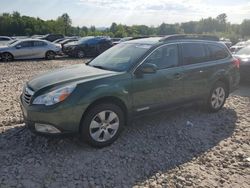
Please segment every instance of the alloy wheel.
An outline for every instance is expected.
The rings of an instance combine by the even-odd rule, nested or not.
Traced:
[[[225,96],[225,91],[223,87],[217,87],[213,92],[211,98],[211,105],[214,109],[218,109],[219,108],[223,105],[225,98],[226,94]]]
[[[106,111],[102,111],[95,115],[91,122],[89,127],[90,135],[95,141],[100,142],[105,142],[109,140],[114,137],[119,127],[119,119],[118,115],[114,112],[109,110],[104,110]]]

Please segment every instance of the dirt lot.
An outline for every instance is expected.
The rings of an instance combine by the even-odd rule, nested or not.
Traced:
[[[76,138],[50,139],[37,136],[23,128],[21,112],[18,103],[19,97],[24,83],[35,75],[56,68],[83,62],[82,60],[61,59],[50,61],[23,61],[4,64],[0,64],[0,86],[1,90],[0,105],[0,187],[74,187],[182,187],[250,187],[250,87],[244,86],[229,97],[224,108],[219,113],[209,114],[196,107],[190,107],[138,119],[128,126],[119,139],[112,146],[101,149],[94,149],[82,143]]]

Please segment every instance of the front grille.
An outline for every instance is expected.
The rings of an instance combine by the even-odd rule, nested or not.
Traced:
[[[23,101],[27,104],[29,105],[32,97],[34,93],[33,91],[26,87],[24,90],[23,95]]]

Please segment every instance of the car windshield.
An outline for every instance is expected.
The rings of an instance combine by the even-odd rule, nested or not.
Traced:
[[[121,43],[111,48],[100,55],[91,61],[88,65],[99,68],[115,71],[124,72],[122,71],[127,71],[133,63],[137,60],[144,54],[148,51],[151,46],[152,45],[144,44],[143,44]]]
[[[8,46],[12,46],[16,44],[18,41],[19,40],[10,40],[12,41],[8,42]]]
[[[239,55],[250,55],[250,46],[249,46],[247,47],[246,47],[240,50],[235,54]]]

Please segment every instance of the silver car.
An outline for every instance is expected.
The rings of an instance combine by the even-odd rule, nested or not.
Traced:
[[[60,46],[44,40],[34,39],[24,39],[20,40],[16,40],[9,43],[5,46],[0,46],[0,56],[3,61],[11,61],[14,59],[28,59],[39,58],[54,59],[56,55],[61,53],[61,48]]]

